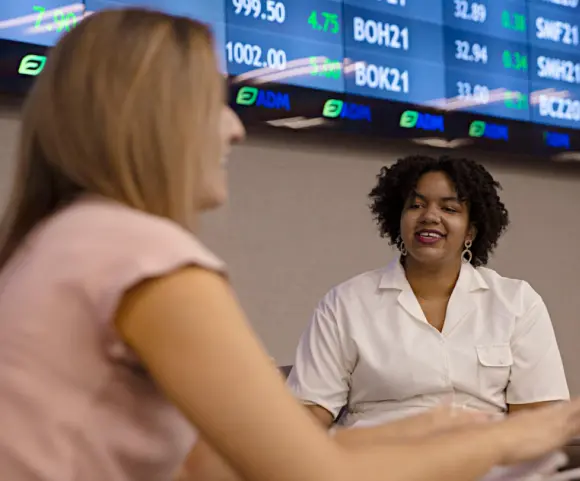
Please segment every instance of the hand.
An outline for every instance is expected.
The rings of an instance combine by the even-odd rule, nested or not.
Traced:
[[[504,456],[501,464],[514,464],[537,458],[559,449],[573,438],[580,435],[580,398],[571,402],[527,411],[519,412],[508,416],[506,420],[495,423],[488,429],[496,430],[497,440],[502,444]]]
[[[337,429],[334,433],[334,438],[343,446],[353,446],[358,448],[362,446],[373,446],[395,443],[399,444],[405,441],[412,442],[448,432],[472,428],[488,421],[489,415],[479,412],[454,408],[448,405],[442,405],[427,412],[384,424],[375,423],[364,426],[360,424],[354,429]]]
[[[417,438],[445,433],[459,429],[470,428],[483,423],[489,422],[493,419],[493,415],[479,411],[462,409],[447,405],[442,405],[424,413],[389,423],[385,425],[385,429],[389,429],[393,438],[398,439],[404,438],[408,439]]]

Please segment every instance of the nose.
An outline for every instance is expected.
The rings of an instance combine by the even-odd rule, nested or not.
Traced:
[[[422,215],[420,221],[425,224],[439,224],[441,219],[438,208],[435,206],[431,205],[422,210]]]
[[[241,142],[245,139],[246,135],[246,131],[244,125],[239,117],[232,109],[228,107],[228,112],[230,127],[230,143],[236,143]]]

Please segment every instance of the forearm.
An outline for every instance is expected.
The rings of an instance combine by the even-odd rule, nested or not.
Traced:
[[[175,481],[242,481],[233,469],[226,463],[224,459],[213,450],[206,441],[200,439],[190,453],[179,475]],[[409,439],[409,424],[417,424],[413,418],[399,422],[396,422],[371,428],[349,429],[339,429],[334,436],[335,440],[342,446],[348,449],[355,449],[367,446],[373,447],[400,442],[405,439]],[[423,423],[426,432],[428,427]]]
[[[350,449],[358,458],[357,463],[364,467],[359,478],[378,479],[375,473],[389,473],[389,481],[475,481],[482,477],[494,466],[502,463],[502,448],[498,437],[491,429],[484,427],[468,428],[449,433],[422,439],[409,440],[399,443],[373,448],[367,446],[362,449]]]
[[[215,452],[206,441],[200,438],[190,453],[179,475],[174,481],[243,481],[241,477],[234,471],[220,455]]]
[[[396,443],[407,440],[420,439],[425,437],[479,425],[478,423],[489,422],[490,418],[489,414],[475,411],[456,410],[447,406],[441,406],[425,413],[409,417],[388,423],[370,427],[345,429],[341,428],[336,429],[334,436],[337,442],[342,445],[348,447],[378,446],[379,445]]]
[[[377,473],[390,472],[389,481],[466,481],[478,479],[499,461],[501,453],[490,431],[483,428],[476,427],[457,429],[446,434],[418,437],[396,438],[396,431],[401,432],[402,422],[371,428],[341,430],[336,433],[335,439],[345,450],[355,458],[355,464],[360,471],[357,475],[368,476],[369,481],[378,479]],[[181,476],[175,481],[244,481],[206,442],[200,441],[189,456]]]

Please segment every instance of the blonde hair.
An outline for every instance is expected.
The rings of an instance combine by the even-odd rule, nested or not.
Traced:
[[[223,98],[223,80],[218,72],[211,33],[203,24],[192,20],[140,9],[119,9],[93,14],[64,36],[51,52],[43,72],[38,77],[23,109],[21,135],[16,176],[9,204],[0,228],[0,268],[4,266],[26,236],[35,225],[84,193],[98,194],[186,225],[196,210],[196,195],[203,158],[219,154],[218,124]]]

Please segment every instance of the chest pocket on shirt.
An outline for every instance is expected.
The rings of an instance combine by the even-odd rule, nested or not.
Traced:
[[[478,362],[478,373],[480,389],[496,391],[504,391],[508,384],[511,367],[513,364],[513,357],[509,343],[503,344],[481,345],[476,347]]]

